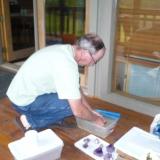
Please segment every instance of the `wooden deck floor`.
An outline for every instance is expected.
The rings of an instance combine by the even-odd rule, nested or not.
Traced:
[[[111,111],[113,111],[120,112],[122,116],[117,125],[113,133],[110,134],[105,140],[110,143],[114,143],[116,141],[125,133],[131,128],[135,126],[139,127],[147,131],[149,131],[149,127],[153,119],[154,118],[139,113],[122,108],[97,99],[94,99],[88,98],[89,101],[94,107],[99,108],[107,109]],[[13,160],[13,158],[7,146],[10,142],[20,138],[25,134],[17,123],[16,124],[15,117],[19,115],[11,108],[11,104],[7,98],[4,98],[0,100],[0,151],[0,160]],[[64,142],[64,146],[62,154],[61,160],[91,160],[91,158],[80,151],[74,147],[74,142],[75,142],[84,136],[87,136],[89,133],[76,127],[74,128],[53,128],[53,129]],[[73,121],[75,121],[74,119],[73,117]]]

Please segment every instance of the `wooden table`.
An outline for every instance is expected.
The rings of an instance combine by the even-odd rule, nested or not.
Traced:
[[[96,108],[106,109],[112,111],[119,112],[121,113],[121,117],[114,130],[108,137],[103,140],[105,140],[109,143],[113,143],[115,142],[130,129],[134,126],[136,126],[143,129],[147,131],[149,131],[149,127],[153,119],[152,117],[129,110],[123,108],[118,106],[113,105],[109,103],[96,99],[88,98],[89,102]],[[0,160],[13,160],[13,158],[9,150],[7,145],[11,142],[16,140],[24,136],[24,133],[18,124],[16,123],[15,118],[15,117],[19,115],[12,109],[11,104],[8,100],[9,99],[5,98],[0,100],[0,154]],[[74,143],[81,138],[85,136],[89,135],[89,133],[77,127],[73,128],[52,128],[59,137],[63,140],[64,144],[64,145],[62,153],[61,160],[90,160],[93,159],[83,153],[81,151],[74,147]],[[71,123],[75,123],[75,119],[73,117],[70,121]]]

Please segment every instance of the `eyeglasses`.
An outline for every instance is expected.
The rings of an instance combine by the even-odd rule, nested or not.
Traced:
[[[94,64],[94,66],[97,62],[93,57],[90,51],[87,52],[89,53],[92,60]]]

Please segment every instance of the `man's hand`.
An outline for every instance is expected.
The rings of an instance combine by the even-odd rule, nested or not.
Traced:
[[[94,122],[99,125],[102,126],[104,126],[107,122],[105,118],[97,112],[93,110],[92,113],[93,111],[93,113],[96,117]]]
[[[74,115],[77,117],[81,118],[82,119],[89,120],[87,121],[92,121],[92,122],[97,124],[101,126],[104,126],[105,122],[106,124],[106,119],[101,115],[93,110],[89,104],[88,105],[86,101],[84,104],[84,100],[81,99],[73,100],[70,99],[68,100]]]

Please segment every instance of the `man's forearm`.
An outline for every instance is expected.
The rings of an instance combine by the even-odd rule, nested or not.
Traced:
[[[79,117],[80,118],[93,121],[95,118],[96,120],[96,116],[92,111],[91,107],[89,107],[86,105],[85,104],[85,103],[82,97],[80,98],[82,99],[76,100],[69,100],[70,105],[75,116]]]
[[[73,100],[68,100],[73,112],[74,116],[81,118],[86,120],[93,121],[97,124],[102,125],[104,125],[105,121],[106,121],[102,116],[97,113],[96,114],[89,105],[90,104],[86,105],[85,106],[85,101],[82,100],[82,97],[81,99]]]
[[[82,89],[80,90],[81,92],[82,104],[83,104],[90,110],[92,110],[91,106],[89,104],[86,99],[85,95],[83,93]]]
[[[78,114],[74,116],[78,116],[77,117],[91,121],[95,121],[97,117],[92,111],[92,110],[83,104],[82,103],[81,109],[80,109]]]

